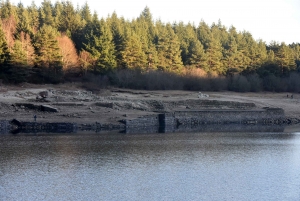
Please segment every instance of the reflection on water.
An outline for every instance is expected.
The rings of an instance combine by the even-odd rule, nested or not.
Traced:
[[[279,125],[273,124],[269,125],[257,124],[250,125],[240,124],[201,124],[203,125],[198,125],[194,126],[190,125],[180,125],[176,127],[171,127],[173,126],[167,127],[127,127],[125,131],[124,132],[128,134],[139,134],[144,133],[142,134],[151,133],[149,134],[156,133],[184,133],[182,132],[188,133],[209,132],[284,132],[285,128],[285,125]]]
[[[108,134],[45,135],[19,136],[4,135],[0,137],[0,200],[300,200],[300,133],[179,133],[136,135],[112,133]]]

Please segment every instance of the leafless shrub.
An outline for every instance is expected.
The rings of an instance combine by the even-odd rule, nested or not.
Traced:
[[[287,81],[288,89],[289,92],[300,92],[300,75],[296,73],[291,73]]]
[[[278,92],[282,92],[287,91],[287,86],[286,79],[278,77],[276,77],[276,76],[272,74],[267,76],[263,79],[263,84],[265,92],[266,91]]]
[[[262,81],[260,77],[259,78],[258,74],[252,74],[248,76],[247,75],[247,79],[250,84],[250,91],[253,92],[258,92],[263,90]]]
[[[229,85],[229,90],[240,92],[246,92],[250,91],[251,87],[251,86],[246,77],[242,75],[234,75],[231,80],[231,81]]]
[[[107,88],[110,84],[109,77],[105,75],[96,75],[89,73],[88,73],[84,76],[83,81],[83,87],[90,91],[94,92],[98,92],[102,89]]]

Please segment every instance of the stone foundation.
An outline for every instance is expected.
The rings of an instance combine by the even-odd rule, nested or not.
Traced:
[[[170,132],[189,130],[194,130],[190,128],[197,128],[198,130],[205,127],[215,127],[224,128],[224,130],[229,131],[233,124],[237,130],[243,130],[246,124],[250,129],[249,125],[259,125],[254,128],[249,130],[264,130],[265,125],[280,125],[285,124],[286,120],[285,119],[284,110],[279,108],[265,108],[260,110],[200,110],[194,111],[192,110],[176,111],[172,113],[167,113],[155,115],[150,115],[131,120],[125,120],[126,130],[144,130],[148,129],[153,130],[159,130],[159,132]],[[280,128],[274,130],[282,130],[281,125]],[[223,131],[219,129],[215,130]]]

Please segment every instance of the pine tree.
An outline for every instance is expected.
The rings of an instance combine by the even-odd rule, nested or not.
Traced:
[[[12,62],[14,65],[21,66],[26,66],[27,64],[27,58],[26,53],[23,48],[22,43],[20,40],[16,40],[14,44],[14,46],[12,50],[11,57]]]
[[[203,43],[204,47],[205,51],[208,47],[208,45],[211,39],[211,32],[209,26],[203,21],[201,21],[198,26],[196,32],[197,30],[197,35],[198,39],[201,43],[202,45]]]
[[[82,18],[85,22],[85,24],[91,21],[92,19],[92,17],[90,9],[86,1],[85,3],[81,9],[80,12]]]
[[[50,0],[43,0],[42,4],[41,2],[41,7],[39,9],[39,23],[40,27],[44,27],[42,26],[47,25],[54,27],[55,28],[57,28],[57,26],[55,26],[55,19],[53,15],[53,8]]]
[[[243,67],[242,53],[238,51],[238,47],[235,38],[232,36],[230,36],[230,38],[224,50],[224,59],[223,63],[226,69],[227,69],[227,73],[231,74],[232,73],[239,73],[243,70],[242,65]]]
[[[180,42],[181,56],[182,60],[184,65],[186,65],[189,58],[188,59],[189,51],[189,45],[192,40],[197,37],[196,34],[194,27],[190,24],[186,25],[183,24],[183,22],[178,23],[180,24],[175,24],[174,26],[174,30]]]
[[[227,28],[223,25],[222,24],[220,18],[218,21],[218,24],[212,26],[211,28],[211,32],[213,36],[213,37],[217,37],[222,45],[224,47],[227,42],[228,42],[229,38],[229,33],[227,32]]]
[[[296,67],[298,72],[299,72],[300,64],[300,44],[295,44],[291,47],[293,48],[294,56],[297,67]]]
[[[224,69],[221,61],[223,57],[222,52],[222,48],[221,43],[217,40],[211,37],[208,43],[206,51],[207,59],[208,64],[209,72],[215,72],[219,74],[223,74],[225,73],[225,69]]]
[[[144,70],[148,71],[151,70],[156,70],[158,61],[156,48],[154,43],[156,34],[157,34],[156,31],[155,27],[153,23],[152,15],[149,8],[145,6],[145,9],[144,9],[135,23],[135,31],[140,37],[140,41],[142,44],[142,51],[145,53],[147,60],[146,68]]]
[[[251,36],[250,38],[248,32],[238,33],[236,40],[239,54],[240,66],[240,72],[246,69],[250,64],[251,63],[249,46],[249,40],[252,40]]]
[[[210,71],[209,70],[207,63],[207,57],[203,46],[197,38],[193,38],[195,39],[191,40],[188,49],[188,55],[187,65],[191,65],[190,66],[202,69],[206,72]]]
[[[58,1],[57,0],[53,8],[53,15],[55,27],[60,31],[65,32],[65,30],[62,31],[61,28],[61,26],[64,26],[64,22],[63,20],[65,16],[63,14],[63,3],[62,3]]]
[[[90,23],[90,27],[89,32],[86,36],[88,43],[89,44],[85,44],[85,48],[97,61],[95,66],[94,67],[93,71],[96,73],[103,73],[111,70],[115,68],[116,67],[115,48],[113,42],[112,34],[109,28],[109,27],[103,19],[99,22],[95,16],[91,25]]]
[[[27,60],[27,55],[22,43],[20,40],[16,40],[13,47],[11,55],[11,65],[7,72],[8,76],[8,80],[7,81],[14,83],[19,83],[27,81],[31,73],[31,69],[28,65]]]
[[[9,64],[8,63],[10,60],[10,54],[6,40],[5,35],[2,29],[1,22],[0,24],[0,63],[1,67],[3,65]],[[1,70],[2,72],[2,69]]]
[[[6,0],[4,3],[4,1],[2,2],[1,0],[0,5],[0,13],[1,19],[10,19],[8,18],[13,17],[13,19],[17,24],[18,20],[17,10],[16,6],[13,5],[10,1],[11,0]]]
[[[123,63],[122,52],[123,50],[124,52],[125,42],[124,27],[123,18],[119,19],[116,13],[117,12],[113,12],[112,16],[107,19],[107,22],[110,27],[112,33],[114,46],[115,46],[115,53],[117,65],[117,67],[122,67],[126,64]]]
[[[261,40],[257,41],[259,42],[253,42],[250,44],[249,45],[249,54],[250,62],[248,66],[247,67],[247,71],[251,73],[255,72],[255,71],[263,65],[263,63],[267,61],[267,55],[266,44]]]
[[[42,80],[39,81],[46,82],[57,82],[61,79],[62,75],[62,57],[60,54],[60,50],[59,48],[57,39],[56,39],[59,35],[57,31],[58,30],[56,30],[50,26],[46,25],[44,25],[38,32],[35,37],[34,43],[36,56],[37,56],[36,61],[36,69],[37,74],[40,74],[42,79]]]
[[[31,30],[32,30],[31,37],[33,37],[33,33],[34,35],[37,31],[39,27],[39,11],[37,7],[34,2],[34,0],[28,8],[27,7],[29,18],[29,22]]]
[[[143,50],[142,44],[138,35],[134,33],[130,35],[129,35],[126,40],[125,43],[125,47],[123,51],[122,50],[122,55],[123,61],[126,67],[127,68],[132,69],[136,69],[145,70],[147,66],[147,58],[145,53]]]
[[[283,75],[288,73],[296,69],[296,65],[293,53],[291,49],[284,43],[281,43],[278,50],[275,54],[276,58],[275,60],[277,64],[280,68],[281,70],[281,74]]]
[[[83,23],[81,19],[80,13],[76,12],[76,11],[70,1],[65,1],[62,3],[63,7],[61,16],[60,21],[61,22],[59,27],[58,30],[67,34],[69,37],[73,35],[75,31],[81,29],[79,28],[83,27]]]
[[[32,29],[30,25],[30,17],[27,9],[25,8],[24,7],[22,3],[19,3],[18,6],[18,10],[17,10],[19,22],[17,24],[15,36],[16,34],[18,39],[20,34],[22,32],[24,32],[29,34],[33,33]]]
[[[180,44],[178,38],[174,32],[170,24],[168,24],[164,26],[158,24],[158,26],[161,26],[158,35],[157,49],[159,62],[158,65],[158,69],[169,72],[179,72],[181,71],[183,66],[181,58]]]

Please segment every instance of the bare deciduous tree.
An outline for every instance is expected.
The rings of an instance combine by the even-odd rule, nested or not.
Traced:
[[[17,24],[15,18],[13,16],[9,16],[11,17],[2,20],[2,27],[5,34],[6,39],[9,50],[11,51],[14,45],[14,39],[15,41],[14,34],[16,30],[16,26]]]
[[[61,52],[62,57],[63,69],[64,70],[71,70],[71,68],[78,67],[78,57],[75,46],[71,39],[68,37],[64,35],[62,36],[57,38],[59,47]]]
[[[96,59],[92,57],[92,55],[88,52],[84,50],[80,52],[79,57],[79,61],[81,70],[85,73],[86,73],[89,68],[94,65],[95,65],[95,63]]]

